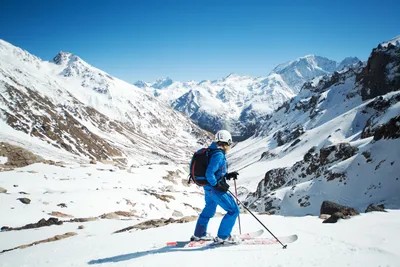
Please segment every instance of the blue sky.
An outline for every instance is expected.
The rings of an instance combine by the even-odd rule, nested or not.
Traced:
[[[356,56],[363,60],[367,59],[371,50],[381,42],[400,35],[400,1],[277,1],[217,1],[201,1],[197,0],[177,1],[100,1],[68,1],[2,0],[0,4],[0,38],[24,49],[46,60],[50,60],[60,51],[68,51],[76,54],[89,63],[115,76],[130,82],[139,80],[152,81],[158,78],[168,76],[175,80],[185,81],[222,78],[232,72],[257,76],[265,76],[277,65],[307,54],[313,54],[327,57],[338,61],[347,56]]]

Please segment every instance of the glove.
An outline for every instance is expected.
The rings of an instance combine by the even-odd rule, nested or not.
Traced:
[[[227,192],[229,188],[229,184],[226,183],[225,179],[221,179],[214,187],[216,190],[224,192]]]
[[[235,180],[239,177],[236,177],[240,174],[239,173],[235,171],[236,172],[231,172],[226,174],[225,176],[227,180],[233,179],[234,180]]]

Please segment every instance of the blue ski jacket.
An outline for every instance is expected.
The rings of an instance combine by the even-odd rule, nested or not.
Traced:
[[[219,150],[212,153],[212,154],[210,158],[208,166],[206,172],[206,178],[210,186],[214,187],[217,183],[227,172],[227,166],[225,154],[225,151],[222,150],[218,148],[215,142],[213,142],[209,147],[210,150]]]

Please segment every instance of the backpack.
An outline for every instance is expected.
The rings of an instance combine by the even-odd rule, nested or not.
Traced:
[[[208,148],[202,148],[194,153],[190,164],[189,181],[188,181],[189,185],[192,180],[196,185],[200,186],[204,186],[208,184],[208,182],[206,178],[206,172],[211,156],[215,153],[221,150],[217,149],[212,150]]]

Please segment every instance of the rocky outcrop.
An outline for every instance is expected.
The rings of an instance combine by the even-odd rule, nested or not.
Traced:
[[[277,142],[277,146],[281,146],[294,140],[301,136],[305,132],[302,126],[298,125],[293,131],[288,131],[290,130],[286,129],[282,131],[278,131],[278,132],[274,134],[274,138]]]
[[[400,138],[400,116],[398,116],[391,119],[386,123],[376,128],[374,135],[374,140],[376,141],[382,139],[395,139]]]
[[[346,217],[342,214],[344,213],[338,212],[336,212],[330,216],[321,223],[336,223],[339,219],[343,219]]]
[[[366,106],[365,110],[362,111],[362,113],[368,113],[372,109],[374,113],[367,121],[365,126],[361,134],[361,138],[367,138],[373,136],[375,141],[382,139],[393,139],[400,138],[400,116],[396,116],[392,118],[388,121],[382,124],[382,119],[386,114],[388,108],[396,104],[400,101],[400,94],[397,94],[387,99],[382,97],[377,98]]]
[[[346,173],[336,172],[330,169],[331,166],[349,158],[353,156],[358,152],[358,148],[352,146],[348,143],[340,143],[335,145],[323,148],[318,151],[317,152],[315,147],[310,148],[308,152],[304,155],[303,160],[296,163],[290,168],[279,168],[270,170],[266,173],[264,178],[259,183],[255,192],[249,194],[244,202],[247,206],[260,212],[273,212],[280,208],[275,204],[280,202],[276,199],[274,195],[268,195],[273,191],[283,187],[294,186],[298,183],[311,180],[317,177],[324,177],[328,182],[334,180],[340,182],[346,183]],[[310,196],[305,195],[297,198],[299,207],[306,207],[310,205]]]
[[[21,147],[15,146],[7,143],[1,142],[0,143],[0,156],[3,157],[8,157],[8,161],[4,164],[7,166],[14,167],[24,167],[31,164],[45,161],[43,158]]]
[[[0,252],[1,253],[7,252],[10,251],[17,249],[22,249],[33,246],[38,245],[44,243],[52,242],[60,240],[71,237],[77,235],[77,233],[73,232],[68,232],[62,235],[57,235],[53,237],[46,239],[23,245],[15,247],[10,249],[6,249]]]
[[[0,193],[6,193],[7,191],[8,190],[2,187],[0,187]]]
[[[134,229],[139,230],[143,230],[151,228],[155,228],[167,225],[173,223],[185,223],[196,220],[199,216],[188,216],[178,219],[171,218],[167,219],[163,219],[165,218],[150,220],[125,228],[122,229],[114,232],[114,234],[116,233],[120,233],[132,230]]]
[[[388,46],[384,47],[380,45],[372,51],[366,66],[356,79],[362,87],[361,91],[362,99],[364,100],[371,99],[377,96],[383,95],[389,92],[399,90],[400,88],[400,47],[389,44]]]
[[[341,160],[342,161],[347,159],[355,155],[358,150],[358,148],[354,147],[347,143],[341,143],[339,144],[334,146],[326,147],[328,148],[323,148],[320,150],[319,161],[321,165],[324,165]]]
[[[99,216],[102,219],[120,219],[120,217],[137,217],[136,212],[134,211],[116,211],[114,212],[106,213]]]
[[[88,130],[78,119],[82,119],[82,115],[99,120],[99,124],[104,126],[108,124],[108,118],[91,107],[85,107],[82,111],[85,114],[78,114],[79,109],[68,106],[57,106],[48,98],[29,88],[25,88],[24,92],[11,85],[5,84],[6,90],[4,94],[8,97],[0,100],[8,109],[4,111],[7,124],[17,130],[46,141],[51,139],[54,146],[68,151],[74,154],[83,155],[100,160],[101,159],[111,159],[112,156],[122,156],[121,152],[112,146],[102,138]],[[28,101],[35,103],[34,109],[29,106]],[[44,114],[49,115],[39,115],[36,110],[40,110]],[[82,105],[76,98],[76,105]]]
[[[71,219],[67,221],[63,221],[65,222],[69,222],[71,223],[78,222],[86,222],[95,221],[99,219],[96,217],[89,217],[87,218],[77,218]]]
[[[380,212],[387,212],[384,207],[384,205],[376,205],[370,204],[365,211],[365,213],[377,211]]]
[[[359,212],[355,209],[347,206],[343,206],[331,201],[323,201],[323,202],[320,209],[320,214],[325,214],[332,215],[335,213],[339,212],[343,214],[343,216],[350,216],[359,215]]]
[[[23,204],[30,204],[31,202],[32,201],[28,198],[18,198],[17,200],[21,201]]]
[[[60,225],[64,223],[58,219],[59,218],[51,217],[50,217],[48,220],[44,219],[44,218],[40,220],[36,223],[27,224],[27,225],[20,227],[12,228],[14,227],[3,226],[1,229],[1,231],[5,231],[20,230],[30,229],[44,227],[54,225]]]
[[[331,215],[331,216],[323,221],[323,223],[335,223],[340,219],[347,219],[355,215],[359,215],[359,213],[356,209],[349,207],[340,205],[336,203],[329,201],[324,201],[321,206],[320,212],[320,216],[323,214]]]

